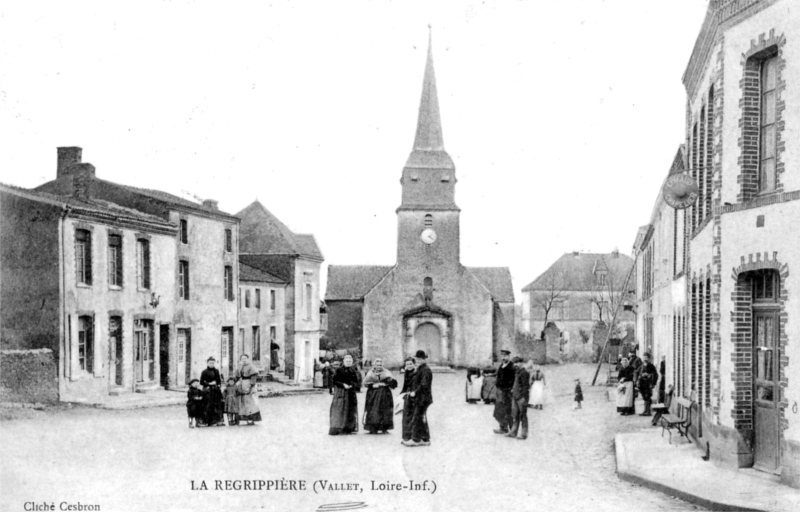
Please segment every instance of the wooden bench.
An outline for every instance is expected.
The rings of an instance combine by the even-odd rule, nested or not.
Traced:
[[[682,397],[676,399],[679,409],[679,416],[668,413],[662,415],[661,419],[662,431],[662,437],[665,430],[669,432],[669,443],[671,444],[672,429],[677,429],[680,435],[687,438],[688,428],[691,424],[691,409],[695,402]]]

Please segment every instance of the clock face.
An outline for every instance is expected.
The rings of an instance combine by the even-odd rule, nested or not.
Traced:
[[[431,244],[435,242],[437,237],[436,233],[432,228],[428,228],[423,230],[421,234],[421,240],[427,244]]]

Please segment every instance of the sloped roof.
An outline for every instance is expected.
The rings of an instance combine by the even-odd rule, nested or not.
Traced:
[[[289,283],[277,276],[265,271],[246,264],[240,261],[239,266],[239,280],[241,281],[266,283],[284,285]]]
[[[622,285],[633,264],[633,259],[624,254],[602,253],[576,253],[565,253],[537,278],[522,289],[522,292],[542,290],[548,290],[556,275],[559,275],[559,288],[568,291],[591,291],[596,289],[596,278],[593,272],[598,264],[604,264],[610,273],[614,275],[614,279]],[[635,280],[629,281],[629,287],[634,286]],[[598,259],[603,261],[598,263]]]
[[[322,261],[324,259],[313,235],[303,234],[299,235],[294,233],[257,200],[236,214],[241,218],[239,250],[241,254],[290,255],[299,255]]]
[[[353,266],[329,265],[325,300],[360,300],[394,267],[390,266]]]
[[[467,267],[467,270],[475,276],[489,291],[495,301],[502,302],[514,302],[514,295],[510,271],[508,267]]]
[[[28,189],[0,183],[0,190],[33,200],[36,200],[63,207],[69,206],[71,210],[76,213],[94,214],[137,221],[158,226],[163,229],[177,229],[176,225],[164,220],[160,217],[144,213],[135,209],[127,208],[112,202],[95,198],[78,198],[72,195],[64,195]]]

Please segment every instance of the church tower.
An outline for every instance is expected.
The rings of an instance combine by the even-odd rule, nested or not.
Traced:
[[[403,170],[401,179],[402,191],[402,203],[397,210],[398,220],[398,266],[412,265],[422,269],[434,271],[443,267],[456,267],[460,265],[460,210],[455,203],[455,167],[453,161],[444,149],[430,35],[414,145]]]

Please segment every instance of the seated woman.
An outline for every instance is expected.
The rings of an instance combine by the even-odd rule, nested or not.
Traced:
[[[634,371],[633,367],[629,366],[629,362],[627,358],[621,359],[621,368],[618,375],[619,382],[617,399],[616,403],[617,407],[617,412],[624,416],[634,414],[635,410],[634,405],[634,396],[633,387]]]
[[[187,410],[189,426],[191,428],[204,425],[203,421],[205,414],[205,398],[198,379],[192,379],[189,383],[189,387],[187,395]]]
[[[393,429],[394,404],[391,389],[396,388],[398,384],[389,370],[384,368],[382,359],[376,358],[373,362],[373,366],[367,374],[363,382],[367,390],[365,402],[365,415],[364,424],[365,428],[370,434],[385,433]]]
[[[240,358],[240,367],[237,373],[237,395],[239,399],[238,408],[238,422],[246,421],[248,425],[254,425],[254,422],[262,420],[259,407],[256,398],[256,383],[258,374],[258,370],[251,364],[247,354],[243,354]]]
[[[353,365],[353,357],[345,354],[342,367],[337,368],[332,380],[334,393],[330,411],[330,424],[329,435],[350,434],[358,432],[358,407],[356,394],[360,389],[361,377],[357,369]]]

